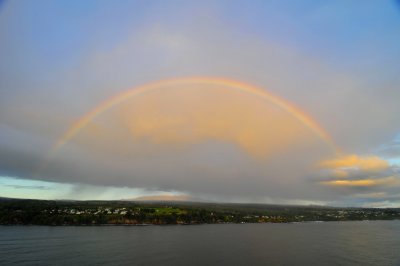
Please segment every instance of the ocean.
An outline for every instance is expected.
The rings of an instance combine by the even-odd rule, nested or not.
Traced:
[[[318,222],[279,224],[221,224],[154,226],[0,226],[0,265],[166,265],[400,265],[400,221],[357,221],[353,222]]]

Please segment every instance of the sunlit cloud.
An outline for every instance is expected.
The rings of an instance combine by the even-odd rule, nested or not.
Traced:
[[[385,160],[376,156],[359,156],[354,154],[352,155],[346,155],[342,157],[330,160],[323,161],[319,164],[323,167],[339,170],[342,169],[355,169],[363,171],[380,171],[388,169],[389,163]]]
[[[366,203],[362,206],[378,206],[374,203],[381,200],[396,200],[398,197],[398,189],[400,185],[400,177],[399,172],[396,167],[388,160],[378,156],[374,155],[363,156],[359,155],[348,155],[330,160],[325,160],[320,163],[321,171],[321,176],[318,182],[321,186],[341,193],[343,197],[352,202],[353,205],[360,205],[360,201]],[[389,204],[383,203],[380,206],[385,206]]]
[[[386,186],[390,186],[399,185],[400,183],[398,178],[391,176],[392,177],[378,178],[377,179],[371,178],[366,179],[350,180],[338,180],[322,181],[321,184],[328,185],[328,186],[345,187],[365,187]]]
[[[104,150],[108,152],[117,152],[115,143],[112,139],[118,139],[122,145],[117,147],[126,151],[127,144],[137,142],[144,143],[148,142],[165,148],[173,146],[191,145],[213,140],[234,144],[252,156],[261,158],[276,153],[281,153],[299,146],[305,146],[314,142],[318,142],[318,138],[308,126],[303,124],[292,113],[288,112],[275,103],[238,89],[214,84],[198,84],[194,83],[181,85],[177,84],[165,86],[156,91],[138,96],[120,104],[108,116],[87,123],[77,140],[81,145]],[[328,153],[331,145],[327,142],[326,146]],[[138,150],[133,147],[132,151]]]

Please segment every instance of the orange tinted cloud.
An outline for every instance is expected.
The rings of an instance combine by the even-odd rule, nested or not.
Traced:
[[[369,171],[379,171],[383,170],[388,169],[389,165],[387,161],[380,158],[376,156],[367,156],[361,157],[357,155],[347,155],[340,158],[329,160],[324,161],[319,164],[323,167],[332,169],[345,168],[355,168],[360,170]]]
[[[337,180],[325,181],[321,182],[321,184],[338,187],[363,187],[384,186],[398,185],[400,181],[396,178],[392,176],[389,177],[381,178],[377,179],[369,178],[365,179],[353,180]]]
[[[54,151],[60,148],[102,113],[120,104],[133,97],[143,96],[145,94],[149,94],[154,91],[162,88],[166,90],[170,87],[183,87],[186,89],[190,89],[194,86],[201,87],[218,87],[226,89],[230,88],[241,94],[249,93],[256,97],[260,98],[268,102],[278,108],[285,111],[290,114],[301,123],[312,131],[337,153],[338,151],[330,136],[309,116],[296,107],[264,90],[236,81],[224,79],[212,78],[193,78],[187,78],[166,80],[147,84],[118,94],[102,103],[88,113],[84,115],[63,134],[54,147]]]
[[[272,103],[239,90],[234,90],[220,85],[187,84],[167,87],[135,97],[123,103],[95,121],[96,126],[88,126],[79,137],[89,146],[94,143],[98,147],[116,150],[118,143],[123,143],[122,149],[129,147],[129,143],[149,143],[157,147],[166,147],[196,144],[211,140],[235,144],[235,145],[254,157],[262,157],[300,147],[306,147],[311,143],[320,143],[313,133],[302,123],[291,114]],[[105,147],[111,143],[111,147]]]

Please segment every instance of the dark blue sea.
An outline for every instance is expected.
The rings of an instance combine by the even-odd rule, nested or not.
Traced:
[[[18,226],[0,226],[0,265],[178,265],[400,265],[400,221],[361,221],[359,222],[319,222],[284,224],[228,224],[177,226]]]

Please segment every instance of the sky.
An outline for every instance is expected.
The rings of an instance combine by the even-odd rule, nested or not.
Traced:
[[[0,197],[48,199],[111,199],[156,199],[206,201],[377,207],[400,207],[400,76],[398,72],[400,68],[400,3],[396,1],[292,1],[88,1],[40,1],[0,1]]]

